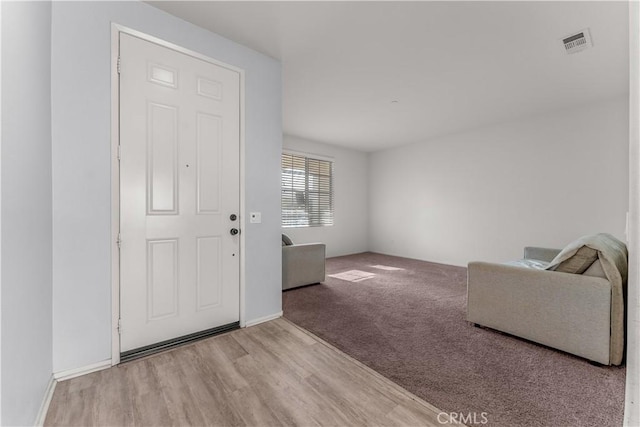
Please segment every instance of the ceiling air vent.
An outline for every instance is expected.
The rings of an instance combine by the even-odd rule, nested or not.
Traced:
[[[562,39],[566,53],[569,54],[579,52],[588,48],[592,47],[591,37],[590,36],[589,29],[585,29],[573,34],[566,37]]]

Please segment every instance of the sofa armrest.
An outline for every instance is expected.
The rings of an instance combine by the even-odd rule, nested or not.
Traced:
[[[524,259],[533,259],[543,261],[550,262],[562,251],[559,249],[546,248],[536,247],[524,247]]]
[[[608,279],[551,271],[523,268],[514,266],[481,262],[473,262],[468,264],[467,321],[492,328],[593,360],[603,364],[609,364],[611,314],[611,285]]]
[[[283,290],[325,281],[325,267],[326,245],[322,243],[311,243],[309,244],[298,244],[287,246],[282,246],[282,270]]]

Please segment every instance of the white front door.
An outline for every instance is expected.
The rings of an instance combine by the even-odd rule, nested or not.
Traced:
[[[239,228],[239,168],[240,76],[237,72],[121,32],[120,37],[120,115],[121,275],[120,279],[121,353],[134,349],[239,321],[239,236],[230,230]]]

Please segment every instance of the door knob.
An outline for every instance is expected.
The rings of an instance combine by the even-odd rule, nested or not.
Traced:
[[[239,230],[235,228],[233,228],[230,231],[230,233],[231,235],[235,235],[239,234]]]

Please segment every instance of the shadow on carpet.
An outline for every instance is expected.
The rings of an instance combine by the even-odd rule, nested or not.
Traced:
[[[369,253],[327,259],[326,283],[283,292],[283,310],[286,318],[315,334],[445,412],[476,414],[476,421],[480,426],[483,411],[491,426],[621,426],[623,419],[625,376],[625,367],[596,367],[583,359],[491,330],[474,327],[465,320],[466,304],[466,268],[458,267]],[[343,279],[329,276],[347,272]]]

